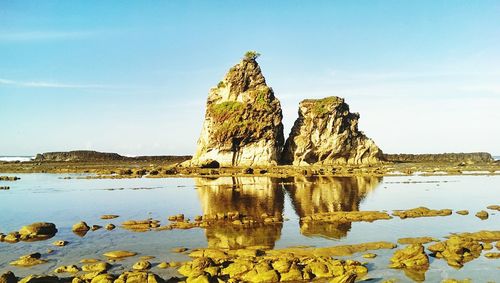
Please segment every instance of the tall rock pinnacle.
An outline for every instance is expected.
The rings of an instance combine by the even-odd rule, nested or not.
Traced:
[[[242,60],[236,65],[231,68],[222,81],[215,87],[210,90],[207,101],[205,118],[201,134],[198,141],[197,150],[191,162],[192,165],[200,165],[209,160],[215,160],[222,166],[267,166],[277,164],[284,141],[281,108],[279,100],[275,97],[272,89],[267,86],[265,79],[256,60],[258,54],[254,52],[247,52]]]
[[[383,159],[382,152],[371,139],[367,138],[363,133],[358,130],[358,124],[359,114],[349,112],[349,107],[342,98],[336,97],[329,97],[322,99],[306,99],[299,103],[299,116],[295,122],[290,134],[285,144],[282,157],[283,162],[288,164],[299,165],[321,164],[322,165],[345,164],[365,164],[378,163]]]

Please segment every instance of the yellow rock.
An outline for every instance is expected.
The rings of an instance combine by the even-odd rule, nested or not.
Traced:
[[[138,253],[121,250],[118,250],[116,251],[112,251],[102,254],[105,256],[109,258],[116,259],[127,257],[135,256]]]

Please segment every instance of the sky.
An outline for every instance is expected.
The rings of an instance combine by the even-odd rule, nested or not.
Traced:
[[[298,103],[303,99],[336,96],[344,97],[352,112],[360,112],[359,127],[386,153],[425,153],[486,151],[500,156],[500,1],[378,1],[374,0],[346,1],[64,1],[0,1],[0,155],[33,155],[40,152],[85,149],[136,155],[194,154],[201,129],[208,91],[220,81],[230,67],[239,62],[245,51],[255,50],[262,54],[258,61],[269,85],[282,105],[286,137],[297,116]]]

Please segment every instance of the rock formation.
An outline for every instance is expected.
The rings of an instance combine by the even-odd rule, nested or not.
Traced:
[[[457,163],[462,162],[466,164],[489,163],[494,161],[494,160],[490,153],[482,152],[475,152],[473,153],[453,153],[431,154],[384,154],[384,158],[388,161],[393,162],[401,162],[422,163],[426,162],[433,163]]]
[[[180,162],[187,160],[191,158],[191,156],[143,156],[129,157],[120,155],[116,153],[112,153],[100,152],[88,150],[74,150],[76,151],[58,152],[48,152],[36,155],[34,161],[39,162],[100,162],[123,161],[157,161]]]
[[[231,68],[222,81],[215,87],[210,90],[208,98],[204,123],[198,143],[197,150],[190,164],[197,166],[205,163],[210,160],[215,160],[222,166],[251,166],[262,165],[267,166],[277,164],[284,140],[283,134],[282,115],[280,103],[274,95],[273,91],[267,84],[259,66],[255,59],[257,54],[248,52],[240,63]]]
[[[358,124],[359,114],[349,112],[349,107],[342,98],[336,97],[328,97],[323,99],[307,99],[300,102],[299,107],[299,116],[295,123],[285,144],[282,159],[285,164],[304,165],[319,164],[323,165],[344,164],[365,164],[378,163],[383,159],[382,152],[371,139],[367,138],[363,133],[358,130]]]

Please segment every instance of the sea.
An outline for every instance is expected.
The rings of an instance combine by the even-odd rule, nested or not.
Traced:
[[[0,274],[12,270],[18,277],[36,273],[52,274],[57,266],[76,264],[83,258],[104,259],[103,253],[113,250],[126,250],[137,252],[137,256],[113,263],[112,273],[119,273],[130,269],[140,256],[154,256],[152,271],[166,278],[179,275],[175,269],[160,269],[155,266],[163,261],[186,261],[190,258],[185,254],[173,252],[175,247],[236,249],[254,246],[266,246],[277,249],[291,247],[323,247],[379,241],[397,242],[398,238],[428,236],[444,241],[451,233],[472,232],[483,230],[500,230],[500,213],[485,207],[500,203],[500,176],[493,175],[431,176],[341,177],[303,177],[281,178],[259,177],[181,178],[87,179],[85,174],[7,174],[0,175],[19,176],[19,181],[0,181],[0,186],[9,186],[10,190],[0,191],[0,233],[6,233],[19,230],[24,225],[40,221],[56,223],[58,232],[52,239],[36,242],[0,243]],[[243,214],[258,217],[263,214],[283,216],[283,223],[248,228],[229,225],[181,230],[134,232],[121,228],[120,224],[127,220],[157,219],[164,225],[169,223],[168,216],[180,213],[191,219],[198,215],[230,212],[237,211]],[[463,216],[454,213],[450,216],[383,220],[373,222],[333,223],[304,223],[299,219],[317,213],[339,211],[387,210],[390,214],[395,210],[415,208],[421,206],[436,209],[469,210],[471,214]],[[426,282],[440,282],[446,278],[462,279],[470,278],[475,282],[498,282],[500,277],[499,260],[485,258],[484,253],[459,269],[449,266],[444,260],[430,257],[430,269],[424,274]],[[397,249],[372,251],[379,256],[373,259],[364,259],[361,252],[341,258],[366,262],[369,272],[365,278],[369,282],[382,282],[388,278],[400,282],[413,282],[412,274],[388,267],[394,251],[404,247],[400,245]],[[15,267],[8,264],[20,256],[39,251],[47,263],[28,268]],[[72,225],[82,220],[91,225],[115,224],[117,228],[111,231],[103,229],[92,231],[81,237],[70,232]],[[474,216],[479,210],[487,210],[490,215],[486,221]],[[56,247],[52,243],[57,240],[65,240],[70,243],[64,247]],[[99,219],[103,214],[117,214],[119,218],[108,220]]]
[[[0,161],[5,161],[9,162],[18,161],[22,162],[29,161],[35,158],[35,156],[0,156]]]

